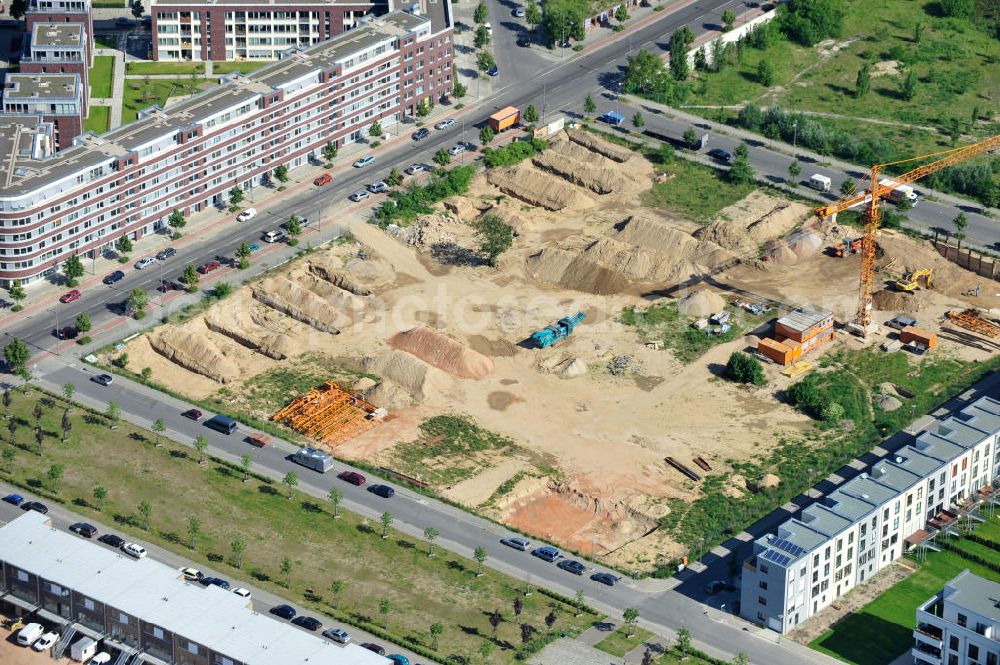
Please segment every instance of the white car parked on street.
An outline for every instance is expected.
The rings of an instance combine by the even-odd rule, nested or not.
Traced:
[[[147,556],[147,551],[140,545],[129,542],[123,544],[121,549],[125,553],[135,558],[140,559]]]
[[[257,212],[255,208],[251,207],[239,213],[237,217],[237,221],[240,222],[247,221],[251,219],[256,216]]]

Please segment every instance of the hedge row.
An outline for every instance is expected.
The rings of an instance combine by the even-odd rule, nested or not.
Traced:
[[[1000,558],[987,558],[980,555],[963,550],[946,539],[937,541],[934,543],[943,549],[957,554],[967,560],[978,564],[996,573],[1000,573]]]

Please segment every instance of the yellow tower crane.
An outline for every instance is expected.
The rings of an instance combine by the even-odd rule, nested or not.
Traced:
[[[823,219],[862,203],[866,204],[864,216],[865,226],[861,250],[861,262],[858,305],[855,322],[864,337],[869,332],[873,302],[873,283],[876,259],[876,238],[880,220],[880,202],[895,189],[913,182],[929,174],[990,150],[1000,147],[1000,134],[967,146],[889,163],[872,166],[868,187],[863,193],[847,197],[833,204],[816,208],[815,213]],[[883,184],[879,182],[879,175],[885,167],[922,160],[931,157],[938,157],[935,161],[922,165]]]

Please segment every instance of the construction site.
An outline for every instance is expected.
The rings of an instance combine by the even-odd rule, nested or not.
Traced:
[[[282,424],[336,456],[390,469],[468,507],[538,536],[637,570],[686,551],[660,524],[674,499],[689,502],[701,496],[701,480],[708,475],[727,476],[726,494],[735,498],[782,482],[780,468],[756,478],[734,477],[733,464],[765,457],[778,441],[801,436],[815,427],[813,419],[783,402],[780,393],[805,372],[823,372],[821,358],[835,350],[869,347],[885,354],[904,353],[915,368],[938,357],[980,362],[996,353],[998,326],[989,320],[1000,305],[1000,286],[946,260],[927,242],[883,229],[872,266],[872,304],[867,338],[843,327],[856,319],[863,245],[851,241],[862,233],[795,201],[761,190],[720,211],[707,226],[641,203],[646,192],[669,175],[640,155],[581,129],[554,137],[549,149],[516,166],[481,171],[468,194],[445,201],[435,213],[384,231],[359,217],[351,224],[351,237],[306,255],[183,322],[163,325],[125,344],[131,368],[150,368],[154,381],[193,399]],[[420,425],[440,415],[461,416],[506,442],[501,445],[441,445],[447,434],[430,436]],[[493,268],[479,257],[472,221],[496,214],[517,234],[514,245]],[[737,350],[761,357],[769,385],[755,389],[722,380],[727,359]],[[317,375],[308,389],[272,389],[269,380],[298,367]],[[658,307],[677,334],[648,316],[642,324],[627,322],[622,312],[645,312]],[[684,357],[673,344],[682,338],[698,352]],[[441,473],[451,467],[464,469],[458,476]]]

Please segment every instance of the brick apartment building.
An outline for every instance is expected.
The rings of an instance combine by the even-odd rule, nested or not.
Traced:
[[[453,53],[451,3],[428,3],[428,16],[399,11],[367,20],[355,29],[320,44],[284,52],[281,59],[248,75],[227,75],[218,86],[163,109],[156,107],[140,112],[138,120],[99,136],[83,135],[72,146],[46,158],[46,147],[51,145],[51,124],[35,109],[19,122],[0,114],[0,156],[7,170],[0,182],[0,286],[15,280],[29,283],[55,271],[72,254],[95,256],[124,234],[134,239],[166,228],[166,219],[174,208],[188,215],[222,203],[233,185],[249,189],[268,180],[278,164],[293,168],[318,159],[327,141],[340,147],[360,140],[376,119],[388,128],[415,112],[418,103],[451,94]]]
[[[76,23],[82,26],[85,37],[86,59],[88,66],[93,66],[94,31],[90,0],[31,0],[25,14],[26,30],[29,35],[34,34],[34,27],[36,23]]]
[[[150,13],[152,17],[153,59],[167,61],[214,60],[275,60],[283,50],[294,47],[307,47],[336,36],[356,26],[359,19],[368,14],[384,14],[392,9],[391,0],[350,1],[331,0],[150,0]]]
[[[82,133],[83,129],[82,125],[86,112],[87,95],[81,83],[81,76],[75,74],[10,74],[5,78],[2,101],[2,109],[4,113],[23,115],[39,115],[44,122],[50,123],[54,126],[56,147],[60,150],[70,147],[74,139]]]

